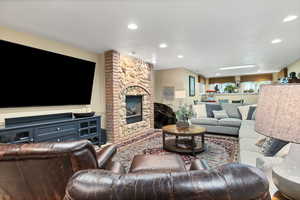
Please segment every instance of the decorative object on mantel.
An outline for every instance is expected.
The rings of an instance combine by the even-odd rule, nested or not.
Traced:
[[[300,109],[299,105],[300,93],[300,84],[275,84],[271,85],[265,85],[261,86],[257,109],[256,112],[256,126],[255,128],[257,132],[263,135],[292,143],[289,153],[285,158],[282,163],[274,167],[272,173],[274,183],[282,194],[290,199],[300,199],[300,155]]]
[[[175,112],[177,120],[176,126],[179,128],[186,128],[190,126],[189,118],[190,120],[194,115],[193,109],[191,104],[190,106],[186,105],[182,105],[178,107],[180,108]]]

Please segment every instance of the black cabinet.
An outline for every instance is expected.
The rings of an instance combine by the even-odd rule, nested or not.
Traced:
[[[70,117],[62,117],[63,115],[56,114],[57,119],[46,120],[42,121],[43,117],[49,119],[49,115],[37,117],[38,120],[28,123],[28,118],[24,118],[25,123],[20,123],[12,125],[0,129],[0,143],[10,143],[14,144],[21,143],[52,142],[72,141],[84,139],[90,140],[93,144],[98,145],[102,144],[101,139],[101,117],[99,116],[90,117],[77,119],[72,117],[72,115],[67,115]]]
[[[15,129],[6,131],[0,131],[0,143],[15,143],[13,144],[22,143],[29,143],[33,142],[33,129],[31,128],[19,128]]]

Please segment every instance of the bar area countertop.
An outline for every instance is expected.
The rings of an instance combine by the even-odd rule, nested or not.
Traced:
[[[210,96],[210,99],[214,99],[217,103],[220,100],[229,100],[229,102],[234,101],[240,100],[244,100],[244,103],[247,104],[256,104],[258,99],[258,93],[215,93],[213,94],[203,94],[202,96],[202,100],[206,100],[206,97]]]

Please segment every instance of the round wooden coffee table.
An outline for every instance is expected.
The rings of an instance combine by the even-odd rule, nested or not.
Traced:
[[[168,151],[185,154],[191,154],[194,156],[198,153],[204,152],[205,150],[205,142],[204,137],[206,132],[206,128],[199,126],[193,125],[187,128],[179,128],[175,125],[167,125],[162,128],[163,132],[163,148]],[[195,137],[197,136],[201,136],[201,143],[200,145],[195,142]],[[166,139],[166,135],[171,135],[175,136],[175,139]],[[181,139],[178,137],[192,137],[189,139]]]

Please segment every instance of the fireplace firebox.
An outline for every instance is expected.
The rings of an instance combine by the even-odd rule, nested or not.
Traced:
[[[135,123],[141,121],[142,121],[142,104],[143,96],[141,95],[127,95],[126,98],[126,118],[127,124]]]

